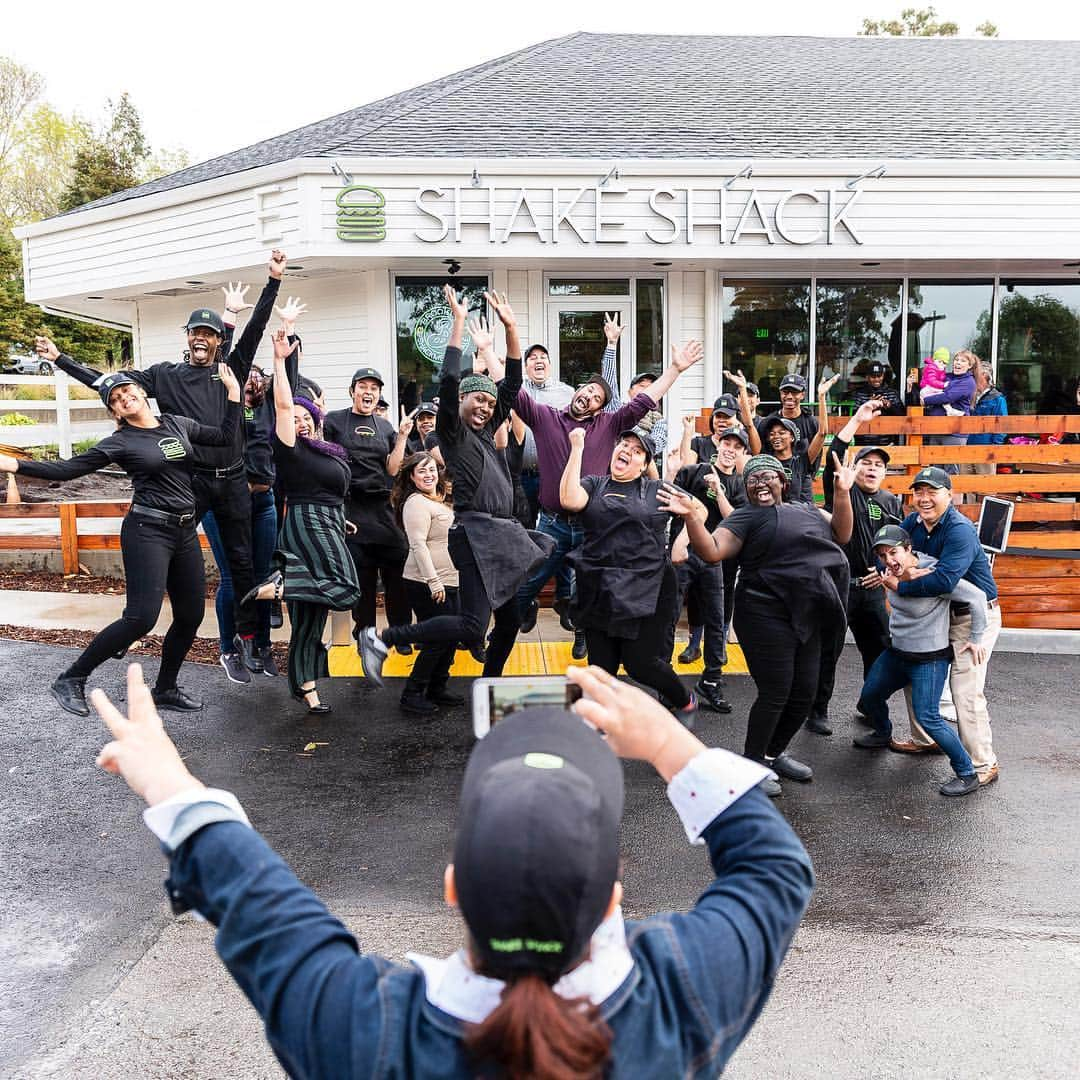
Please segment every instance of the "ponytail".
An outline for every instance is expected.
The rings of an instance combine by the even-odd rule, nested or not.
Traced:
[[[529,974],[507,984],[498,1007],[481,1023],[469,1026],[465,1038],[466,1051],[476,1063],[494,1062],[510,1080],[577,1080],[599,1077],[610,1056],[612,1033],[600,1016],[599,1008],[583,998],[568,1000],[559,997],[539,975]]]

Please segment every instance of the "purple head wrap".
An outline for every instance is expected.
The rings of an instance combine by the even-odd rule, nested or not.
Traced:
[[[311,437],[298,436],[304,443],[317,452],[344,461],[348,461],[348,455],[344,448],[338,444]],[[294,399],[294,404],[302,407],[308,411],[317,429],[322,428],[323,418],[322,410],[310,399],[298,394]]]

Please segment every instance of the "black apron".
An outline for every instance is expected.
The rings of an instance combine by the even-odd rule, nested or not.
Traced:
[[[577,573],[576,598],[570,613],[576,626],[601,630],[613,637],[636,638],[640,619],[656,615],[661,607],[673,607],[676,590],[664,536],[656,527],[658,481],[643,479],[622,485],[607,477],[599,478],[581,518],[585,533],[584,543],[566,557]]]

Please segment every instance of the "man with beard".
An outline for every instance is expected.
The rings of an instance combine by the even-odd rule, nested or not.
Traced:
[[[251,501],[243,455],[244,432],[241,424],[230,447],[195,446],[192,485],[198,519],[213,510],[233,587],[236,634],[232,642],[244,666],[254,673],[263,672],[263,662],[254,649],[257,616],[254,602],[242,602],[255,585],[252,561]],[[226,329],[222,318],[208,307],[194,310],[186,323],[187,347],[184,362],[162,362],[128,373],[157,403],[162,412],[187,417],[209,427],[222,427],[227,409],[227,393],[219,378],[217,365]],[[255,355],[276,300],[287,260],[284,252],[274,248],[269,261],[268,278],[245,328],[225,360],[242,387],[247,381]],[[93,385],[103,375],[62,355],[52,346],[55,357],[45,352],[61,370],[87,385]],[[226,314],[236,315],[244,306],[245,289],[230,286],[226,292]]]
[[[576,515],[561,511],[559,484],[570,454],[569,432],[578,426],[586,430],[581,475],[607,476],[610,459],[621,432],[632,429],[646,413],[652,410],[682,372],[701,359],[704,350],[699,342],[691,341],[679,351],[672,345],[672,363],[649,387],[614,412],[604,411],[613,390],[601,375],[589,376],[577,389],[566,408],[560,409],[536,403],[523,389],[518,391],[514,409],[535,435],[540,467],[540,509],[537,530],[555,540],[555,549],[523,586],[518,594],[519,612],[524,617],[546,581],[563,565],[567,554],[581,545],[585,536]],[[576,630],[572,654],[575,659],[583,659],[587,652],[584,633]]]
[[[791,481],[789,500],[813,505],[813,481],[825,434],[828,429],[827,410],[827,392],[838,379],[838,374],[818,386],[819,421],[813,421],[813,431],[808,441],[802,436],[802,431],[796,418],[785,416],[782,411],[771,414],[758,422],[758,432],[768,451],[781,462]],[[790,391],[785,401],[785,408],[802,399],[803,390],[798,390],[798,399]]]
[[[852,536],[843,547],[848,558],[851,575],[847,600],[847,621],[862,659],[865,680],[876,659],[889,646],[889,619],[883,591],[876,586],[877,574],[872,572],[873,586],[864,587],[864,580],[875,564],[874,536],[885,525],[898,525],[903,517],[902,503],[898,496],[882,489],[890,458],[886,449],[875,445],[865,445],[854,454],[855,481],[850,493],[854,522]],[[844,638],[841,634],[823,635],[817,693],[805,726],[810,732],[829,736],[828,711],[834,687],[836,666],[843,649]],[[843,462],[859,427],[878,416],[879,400],[872,397],[861,404],[855,414],[834,438],[823,476],[826,509],[832,511],[834,471],[832,455]]]
[[[413,429],[413,418],[404,416],[398,429],[377,413],[384,383],[380,371],[366,366],[354,372],[350,386],[352,407],[328,413],[324,422],[324,438],[343,447],[348,455],[351,474],[350,487],[345,509],[348,520],[355,528],[345,539],[360,583],[360,596],[353,611],[354,633],[358,640],[363,628],[375,625],[378,577],[382,575],[387,618],[390,625],[406,624],[412,619],[402,578],[409,547],[390,506],[390,487],[405,455],[407,440]]]

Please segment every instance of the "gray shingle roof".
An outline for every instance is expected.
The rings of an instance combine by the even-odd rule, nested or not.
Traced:
[[[624,35],[578,33],[546,42],[219,157],[91,203],[98,207],[298,157],[370,156],[375,157],[757,158],[1080,159],[1080,124],[1076,120],[1080,42],[929,38],[841,38]]]

